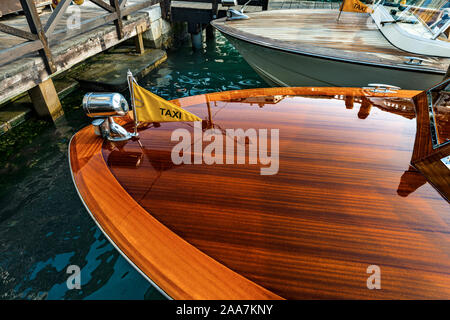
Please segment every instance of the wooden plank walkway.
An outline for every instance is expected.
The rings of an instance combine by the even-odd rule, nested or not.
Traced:
[[[87,1],[81,6],[72,6],[76,9],[80,9],[80,23],[82,24],[91,20],[91,19],[98,18],[107,14],[108,12],[100,9],[98,6],[93,3]],[[21,15],[17,16],[13,15],[2,17],[2,23],[14,27],[30,32],[25,16]],[[7,49],[15,45],[26,42],[26,40],[1,32],[0,33],[0,50]],[[54,33],[55,33],[61,36],[66,34],[69,32],[66,32],[68,20],[74,13],[69,10],[63,14],[63,18],[57,23]],[[51,11],[47,10],[39,16],[43,25],[46,24],[51,15]],[[138,4],[144,0],[128,0],[128,5]],[[58,36],[55,40],[50,40],[50,46],[54,46],[58,44]],[[113,26],[113,22],[107,24]]]
[[[107,23],[89,31],[80,34],[79,30],[67,30],[67,20],[72,15],[67,11],[55,29],[53,38],[50,39],[49,44],[57,70],[56,74],[68,69],[74,65],[123,41],[135,36],[137,32],[137,26],[143,26],[145,31],[151,27],[152,23],[161,18],[161,13],[159,5],[150,6],[129,15],[123,20],[124,35],[123,39],[118,39],[116,28],[113,22]],[[41,57],[36,53],[31,53],[0,66],[0,104],[36,86],[50,76]],[[90,2],[86,2],[82,6],[78,7],[81,11],[80,18],[81,23],[100,18],[108,13]],[[0,51],[25,42],[26,40],[0,32]],[[29,31],[27,23],[23,16],[2,17],[2,23]],[[46,23],[50,16],[50,11],[40,15],[42,25]],[[143,3],[146,0],[129,0],[127,6]],[[60,39],[67,36],[73,36],[61,42]]]

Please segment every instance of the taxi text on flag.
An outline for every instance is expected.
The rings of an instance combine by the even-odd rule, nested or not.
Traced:
[[[133,78],[132,80],[131,87],[134,103],[136,121],[141,122],[173,122],[180,121],[184,122],[201,121],[201,118],[162,98],[139,86]]]
[[[340,7],[340,11],[351,12],[368,13],[372,13],[373,11],[371,8],[358,0],[343,0],[343,1]]]

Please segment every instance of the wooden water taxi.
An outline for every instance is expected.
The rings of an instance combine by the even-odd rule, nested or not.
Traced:
[[[436,17],[427,24],[412,9],[394,10],[398,14],[392,14],[393,7],[378,5],[373,13],[342,12],[338,21],[339,11],[324,9],[305,9],[277,10],[247,13],[248,19],[230,20],[223,18],[211,22],[236,48],[253,69],[270,85],[283,86],[334,86],[363,87],[371,83],[385,83],[406,89],[423,90],[442,80],[450,62],[450,43],[444,31],[431,29],[429,23],[439,24]],[[440,14],[441,20],[446,21],[448,16]]]
[[[196,134],[194,125],[185,122],[143,123],[138,128],[139,137],[123,141],[110,141],[99,136],[95,129],[99,124],[89,125],[74,135],[69,145],[69,158],[74,184],[87,210],[108,239],[139,272],[170,299],[450,299],[450,111],[450,80],[425,92],[376,88],[367,89],[345,88],[276,88],[243,90],[206,94],[171,101],[203,119],[200,131],[205,135],[210,129],[226,138],[230,129],[279,131],[278,153],[272,143],[268,149],[279,158],[277,174],[261,175],[261,163],[249,161],[251,151],[261,140],[244,139],[245,157],[240,163],[207,163],[206,157],[195,163],[198,152],[205,152],[213,140],[203,135],[203,146],[189,149],[190,163],[175,164],[173,160],[174,132],[178,129],[185,135]],[[129,133],[134,131],[130,113],[116,119]],[[215,149],[216,160],[229,151]],[[380,278],[373,280],[375,270]]]

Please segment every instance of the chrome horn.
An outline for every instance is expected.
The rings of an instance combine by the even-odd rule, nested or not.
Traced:
[[[88,117],[95,118],[92,123],[96,134],[111,141],[122,141],[131,139],[132,135],[121,126],[114,121],[113,117],[125,116],[128,112],[129,108],[127,101],[120,93],[87,93],[83,99],[83,109]]]

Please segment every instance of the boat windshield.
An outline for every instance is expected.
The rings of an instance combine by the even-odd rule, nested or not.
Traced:
[[[428,90],[427,93],[428,105],[430,117],[430,123],[433,148],[436,148],[446,144],[450,143],[450,78],[439,85]]]
[[[414,35],[433,40],[436,39],[448,41],[449,37],[450,23],[450,2],[447,0],[393,0],[389,1],[387,0],[382,2],[382,4],[389,12],[393,20],[403,29],[407,32]]]

